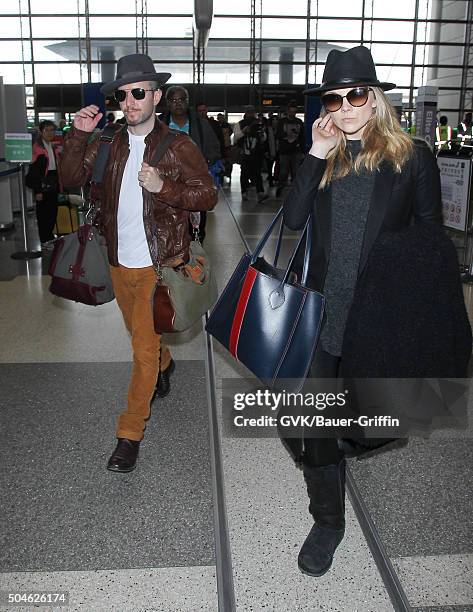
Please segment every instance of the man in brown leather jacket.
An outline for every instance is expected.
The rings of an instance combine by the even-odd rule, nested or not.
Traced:
[[[102,185],[101,208],[98,225],[106,240],[111,273],[116,298],[131,336],[133,351],[133,369],[128,391],[128,405],[119,418],[117,432],[118,443],[107,465],[108,470],[127,473],[135,468],[140,444],[150,412],[150,404],[155,394],[163,398],[170,390],[169,377],[175,366],[168,348],[161,343],[161,337],[154,332],[151,297],[156,281],[156,270],[163,266],[174,266],[188,260],[189,239],[189,211],[211,210],[217,202],[217,193],[205,161],[197,147],[186,134],[177,134],[156,167],[149,165],[157,146],[170,130],[156,118],[155,108],[162,96],[161,88],[171,75],[156,72],[152,60],[146,55],[132,54],[118,60],[116,80],[103,86],[101,92],[116,97],[127,123],[115,133]],[[83,185],[90,177],[99,145],[99,138],[88,144],[90,135],[102,117],[97,106],[91,104],[77,112],[65,143],[61,165],[64,186],[75,187]]]

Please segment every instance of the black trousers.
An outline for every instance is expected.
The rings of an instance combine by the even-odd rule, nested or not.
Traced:
[[[56,222],[58,207],[57,199],[58,195],[58,191],[50,191],[46,192],[43,192],[41,201],[36,201],[36,214],[38,226],[40,242],[43,243],[48,241],[54,239],[53,230]]]
[[[241,169],[240,180],[241,192],[244,193],[249,189],[250,182],[255,185],[258,193],[260,193],[264,191],[261,173],[262,163],[262,159],[258,156],[244,156],[243,154],[241,162]]]
[[[297,462],[303,460],[304,464],[314,467],[324,466],[339,463],[344,456],[344,452],[340,449],[336,438],[282,438],[282,442]],[[341,370],[341,361],[340,357],[334,356],[323,350],[320,340],[319,342],[310,369],[309,377],[318,378],[339,378]]]

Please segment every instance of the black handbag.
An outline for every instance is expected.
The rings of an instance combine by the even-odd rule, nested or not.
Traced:
[[[252,253],[245,253],[212,311],[205,329],[224,346],[268,387],[297,391],[301,389],[310,367],[320,333],[325,303],[325,299],[319,292],[306,287],[312,240],[312,220],[310,215],[285,270],[276,267],[282,235],[282,226],[273,264],[268,263],[260,254],[283,212],[281,208]],[[291,273],[297,251],[305,237],[306,239],[302,277],[300,283],[292,279]]]

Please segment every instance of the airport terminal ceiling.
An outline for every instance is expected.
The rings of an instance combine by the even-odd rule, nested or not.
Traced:
[[[159,68],[173,73],[172,82],[231,85],[301,85],[320,81],[327,53],[333,48],[346,49],[362,43],[370,47],[378,67],[379,78],[396,82],[405,102],[411,103],[420,85],[433,84],[439,86],[441,107],[459,112],[471,104],[472,89],[471,42],[472,3],[462,0],[451,2],[436,0],[397,0],[394,4],[381,0],[284,0],[214,0],[212,23],[207,47],[199,54],[193,43],[193,0],[175,0],[172,4],[159,0],[1,0],[0,5],[0,75],[5,83],[25,83],[30,114],[35,105],[36,88],[42,85],[77,84],[106,81],[114,73],[116,59],[125,53],[148,52]]]

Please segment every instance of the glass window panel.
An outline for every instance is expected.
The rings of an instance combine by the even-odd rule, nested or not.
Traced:
[[[213,3],[214,15],[219,14],[251,15],[251,0],[238,0],[238,2],[230,2],[227,0],[214,0]]]
[[[386,22],[380,21],[373,23],[372,35],[372,39],[376,41],[413,41],[414,25],[412,22]]]
[[[456,0],[448,2],[448,19],[466,19],[467,15],[468,4],[472,0]]]
[[[90,14],[98,13],[101,14],[106,14],[135,13],[135,0],[113,0],[113,2],[105,2],[102,0],[89,0],[89,10]],[[151,12],[149,8],[150,1],[148,4],[148,12]]]
[[[428,84],[427,83],[428,77],[428,68],[419,67],[414,69],[414,86],[417,87]]]
[[[319,0],[318,4],[319,6],[319,16],[350,17],[362,17],[362,0],[338,0],[336,3],[332,0]],[[315,2],[313,2],[312,16],[316,14]]]
[[[262,13],[265,15],[276,15],[307,16],[307,0],[291,0],[290,3],[285,0],[263,0],[262,5]]]
[[[148,39],[148,54],[152,57],[154,62],[158,65],[163,61],[181,60],[192,61],[193,57],[193,44],[192,39],[186,40],[161,41]],[[206,51],[206,59],[208,56],[208,48]],[[215,58],[208,58],[210,59],[217,59]]]
[[[438,107],[439,109],[448,108],[458,109],[460,106],[460,92],[457,91],[439,90]],[[450,124],[456,126],[457,124],[457,116],[453,114],[449,115],[449,120]]]
[[[378,43],[374,43],[369,45],[375,64],[378,63],[407,64],[411,64],[412,60],[412,44],[402,44],[390,43],[386,44]]]
[[[415,0],[397,0],[394,2],[386,2],[386,0],[373,0],[373,16],[383,18],[415,18]],[[367,2],[367,6],[365,10],[365,16],[371,16],[371,7]]]
[[[17,17],[2,17],[0,20],[0,38],[21,38],[22,34],[24,38],[28,38],[30,34],[28,19],[24,18],[20,19]]]
[[[379,64],[376,68],[377,75],[379,80],[382,81],[394,83],[401,87],[409,87],[410,83],[411,73],[411,67],[387,66],[379,66]]]
[[[222,39],[210,39],[206,51],[206,60],[212,60],[222,62],[229,60],[240,61],[243,63],[247,62],[249,59],[250,50],[249,41],[230,41]],[[207,66],[210,71],[212,66]]]
[[[435,55],[433,56],[429,55],[432,53],[433,47],[426,45],[418,45],[416,48],[416,56],[415,63],[418,65],[422,65],[431,63],[436,62]],[[447,61],[443,63],[448,63]]]
[[[172,74],[169,84],[191,83],[193,80],[193,68],[192,63],[185,64],[159,63],[155,63],[156,71],[169,72]],[[103,82],[100,63],[92,63],[92,82]],[[84,81],[88,79],[85,77]]]
[[[33,52],[35,61],[65,61],[70,60],[75,61],[79,60],[78,40],[71,41],[71,43],[67,45],[61,42],[55,41],[42,40],[40,41],[33,41]]]
[[[8,3],[4,1],[0,5],[0,15],[14,15],[27,14],[29,9],[28,8],[28,0],[16,0]]]
[[[296,64],[293,68],[293,84],[305,85],[306,83],[306,77],[305,66],[297,65]]]
[[[56,38],[65,37],[69,38],[78,37],[78,19],[73,17],[34,17],[32,20],[33,39],[39,37],[44,38],[49,37]],[[82,35],[85,35],[85,21],[81,25]]]
[[[80,69],[79,64],[69,63],[58,63],[54,64],[35,64],[35,80],[37,84],[76,84],[80,83]]]
[[[444,87],[460,87],[461,83],[461,68],[442,68],[442,67],[438,69],[437,79],[440,79],[439,84]]]
[[[432,53],[431,57],[433,62],[440,64],[446,65],[450,64],[454,65],[459,66],[463,65],[464,51],[464,46],[462,45],[460,46],[442,46],[436,48],[437,53]],[[426,57],[429,58],[428,49],[431,47],[427,47]]]
[[[266,84],[279,84],[279,66],[272,64],[262,64],[262,82]]]
[[[180,64],[176,65],[171,63],[160,63],[156,65],[157,69],[164,72],[168,72],[172,75],[169,82],[165,85],[188,83],[192,83],[193,79],[193,68],[192,63],[186,64]]]
[[[28,41],[5,41],[0,41],[0,57],[2,61],[31,61],[30,52],[30,45]],[[22,42],[23,42],[23,54],[22,51]]]
[[[193,14],[193,10],[194,4],[192,0],[174,0],[170,3],[162,0],[147,0],[147,8],[148,14],[164,14],[168,13],[177,14]],[[217,12],[215,8],[216,1],[214,0],[214,14]],[[238,4],[244,4],[243,0],[238,0]],[[227,2],[227,4],[232,4]]]
[[[2,76],[4,84],[22,84],[24,81],[26,85],[27,84],[31,84],[33,79],[32,78],[32,71],[31,64],[25,64],[24,68],[25,70],[25,81],[24,80],[23,70],[23,66],[19,64],[0,64],[0,76]]]
[[[219,83],[240,84],[249,83],[250,77],[250,64],[234,64],[230,65],[226,64],[214,64],[205,74],[205,81],[207,84],[214,83]]]
[[[307,22],[305,18],[297,19],[285,19],[269,18],[263,20],[262,34],[263,38],[301,39],[306,39],[307,29]]]
[[[31,0],[31,14],[55,14],[60,13],[77,14],[77,0],[60,0],[60,2],[53,2],[50,0]],[[114,0],[115,3],[118,0]]]
[[[161,37],[161,38],[174,37],[187,37],[191,40],[193,35],[192,32],[192,17],[182,17],[176,18],[162,17],[156,18],[148,18],[147,23],[147,32],[148,36]]]
[[[115,37],[122,36],[135,38],[136,34],[135,19],[127,17],[91,17],[89,23],[91,37]]]
[[[339,39],[352,40],[359,41],[361,37],[361,20],[344,20],[339,19],[335,20],[319,20],[318,27],[318,39],[330,39],[334,40]]]
[[[251,33],[250,20],[247,18],[236,18],[234,19],[214,17],[210,34],[211,38],[249,38]]]

